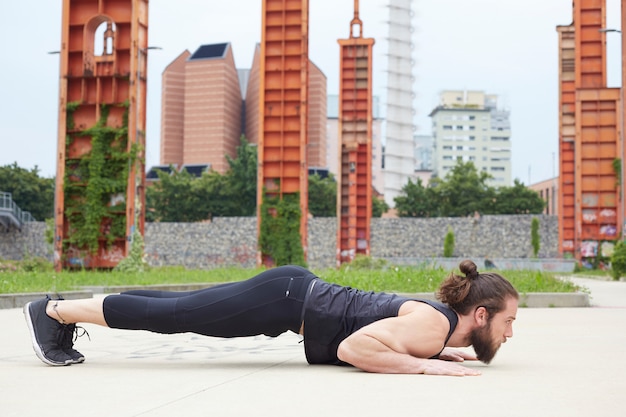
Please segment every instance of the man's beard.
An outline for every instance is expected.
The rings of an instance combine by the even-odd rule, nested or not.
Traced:
[[[500,346],[501,345],[495,343],[491,334],[491,324],[490,320],[486,326],[473,330],[470,336],[471,338],[471,343],[475,351],[477,358],[484,363],[489,364],[496,354]]]

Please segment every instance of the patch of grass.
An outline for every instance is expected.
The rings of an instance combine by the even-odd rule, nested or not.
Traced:
[[[0,270],[0,293],[47,292],[60,292],[78,289],[83,286],[117,286],[171,284],[228,282],[247,279],[259,273],[263,269],[227,268],[220,268],[208,270],[188,270],[183,267],[169,267],[153,268],[146,272],[90,271],[65,271],[57,273],[50,269],[33,271],[27,271],[11,264],[11,268]],[[315,274],[327,281],[365,290],[408,293],[425,292],[434,292],[450,272],[440,268],[436,269],[420,267],[397,267],[379,263],[374,265],[352,267],[348,266],[338,269],[312,270]],[[535,292],[573,292],[581,290],[571,282],[557,279],[553,273],[534,271],[497,271],[511,282],[520,293]]]

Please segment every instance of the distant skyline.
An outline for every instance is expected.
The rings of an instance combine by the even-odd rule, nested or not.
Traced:
[[[431,134],[429,113],[437,105],[439,91],[461,89],[482,91],[499,96],[499,103],[511,111],[513,168],[513,177],[527,184],[551,178],[558,170],[558,45],[556,25],[569,25],[572,20],[572,0],[530,0],[508,3],[504,9],[500,0],[439,0],[414,2],[414,37],[416,134]],[[0,151],[0,165],[16,163],[27,170],[38,166],[43,176],[54,177],[56,170],[59,56],[46,53],[59,50],[62,1],[42,1],[35,7],[29,2],[5,2],[2,7],[4,21],[0,28],[5,60],[0,68]],[[192,52],[203,44],[232,42],[237,68],[250,68],[255,46],[260,40],[262,0],[240,0],[236,2],[208,2],[201,0],[164,1],[150,1],[149,44],[163,49],[149,51],[146,167],[159,164],[161,73],[170,62],[186,49]],[[348,37],[353,1],[318,0],[310,2],[310,58],[328,77],[328,95],[337,94],[338,85],[339,51],[337,39]],[[374,37],[374,94],[380,97],[382,116],[385,110],[387,11],[385,0],[360,1],[364,37]],[[607,33],[608,87],[619,87],[621,80],[620,33]],[[607,27],[620,29],[620,0],[607,0]]]

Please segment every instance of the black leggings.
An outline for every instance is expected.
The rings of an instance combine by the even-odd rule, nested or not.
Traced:
[[[263,334],[275,337],[288,330],[298,333],[302,323],[304,302],[308,288],[316,276],[309,271],[299,266],[283,266],[265,271],[246,281],[228,283],[196,291],[182,292],[148,291],[140,290],[107,296],[104,300],[103,308],[105,321],[109,327],[122,329],[147,330],[159,333],[174,333],[191,332],[208,336],[227,337],[249,336]]]

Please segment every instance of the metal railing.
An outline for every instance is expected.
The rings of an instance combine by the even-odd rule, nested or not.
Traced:
[[[24,223],[36,221],[35,220],[30,212],[24,211],[12,200],[12,194],[7,192],[0,191],[0,224],[2,224],[8,228],[11,224],[20,229]]]

